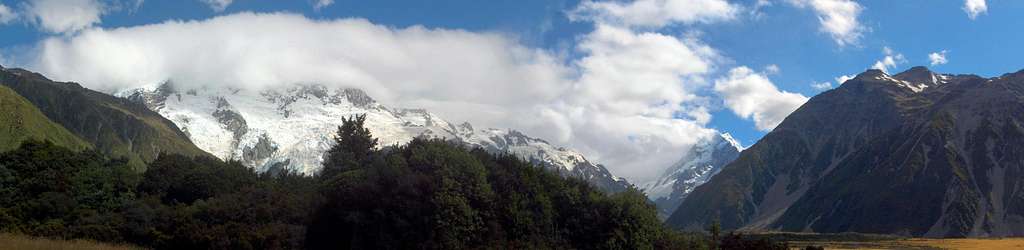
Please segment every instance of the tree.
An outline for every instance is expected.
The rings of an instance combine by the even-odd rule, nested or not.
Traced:
[[[378,142],[377,139],[373,138],[370,131],[364,126],[366,115],[355,115],[348,118],[342,118],[343,124],[338,127],[338,132],[334,139],[335,145],[328,150],[323,165],[323,169],[321,173],[321,177],[328,178],[345,171],[359,168],[368,164],[372,157]]]
[[[708,230],[711,235],[711,239],[710,240],[711,244],[711,249],[719,249],[720,237],[721,232],[721,228],[719,220],[715,219],[709,226]]]

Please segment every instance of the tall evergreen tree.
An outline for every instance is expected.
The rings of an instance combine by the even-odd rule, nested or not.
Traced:
[[[334,139],[335,145],[326,152],[326,157],[323,164],[322,177],[329,178],[339,173],[349,170],[359,168],[368,164],[378,142],[377,139],[373,138],[370,131],[364,126],[366,115],[355,115],[348,118],[342,118],[343,124],[338,127],[338,132]]]

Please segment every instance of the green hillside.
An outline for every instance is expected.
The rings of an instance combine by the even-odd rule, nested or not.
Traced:
[[[31,139],[49,141],[61,146],[76,150],[81,150],[90,147],[88,143],[79,138],[61,126],[52,122],[27,100],[9,88],[0,85],[0,152],[7,151],[17,148],[23,141]]]
[[[190,156],[211,156],[197,147],[196,147],[181,130],[169,120],[143,106],[124,99],[88,89],[74,83],[56,82],[36,73],[21,69],[5,69],[0,66],[0,84],[9,87],[30,102],[52,121],[62,126],[75,135],[90,143],[100,152],[113,157],[125,157],[135,169],[143,169],[147,163],[152,162],[162,153],[180,154]]]

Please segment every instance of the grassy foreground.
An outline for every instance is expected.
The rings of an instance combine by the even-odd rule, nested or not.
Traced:
[[[42,238],[38,238],[22,235],[0,234],[0,248],[7,249],[32,250],[68,249],[83,250],[122,250],[143,249],[138,247],[127,245],[118,245],[85,240],[58,240]]]
[[[924,238],[913,238],[891,235],[852,233],[827,234],[813,233],[778,232],[746,232],[748,237],[759,238],[767,238],[777,242],[786,242],[791,249],[803,249],[808,246],[821,247],[828,249],[958,249],[969,250],[980,249],[1024,249],[1024,237],[1002,238],[950,238],[946,239]]]
[[[908,238],[908,239],[873,241],[805,241],[789,242],[789,246],[793,249],[802,249],[807,246],[822,246],[826,249],[941,249],[964,250],[1014,249],[1024,249],[1024,238],[982,238],[960,239],[936,239]]]

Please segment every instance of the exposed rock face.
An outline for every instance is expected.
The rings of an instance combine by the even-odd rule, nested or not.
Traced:
[[[143,103],[185,129],[198,146],[223,159],[236,159],[259,170],[279,170],[290,169],[309,174],[319,170],[324,152],[331,146],[333,136],[343,117],[359,114],[367,114],[366,125],[383,146],[402,145],[416,137],[442,138],[464,143],[469,146],[483,148],[494,153],[512,153],[538,165],[566,175],[584,179],[606,190],[616,192],[624,190],[631,185],[612,175],[602,166],[590,162],[579,153],[572,150],[553,146],[547,142],[512,130],[488,129],[477,130],[467,123],[459,125],[452,124],[425,110],[390,108],[378,103],[359,89],[334,89],[319,85],[297,85],[291,88],[254,91],[231,89],[190,89],[181,95],[170,82],[150,89],[138,89],[123,91],[120,95]]]
[[[920,236],[1024,236],[1024,93],[1024,71],[988,79],[970,75],[946,75],[932,73],[921,66],[893,76],[874,70],[868,71],[834,89],[814,97],[756,144],[741,153],[739,158],[691,194],[667,221],[676,228],[696,229],[718,218],[725,229],[881,233]]]
[[[642,186],[649,198],[655,202],[662,217],[666,218],[673,213],[683,200],[697,187],[705,183],[713,176],[720,172],[721,168],[737,158],[742,147],[728,134],[717,134],[710,138],[699,142],[681,157],[679,161],[667,169],[661,178],[653,182],[647,183]]]

